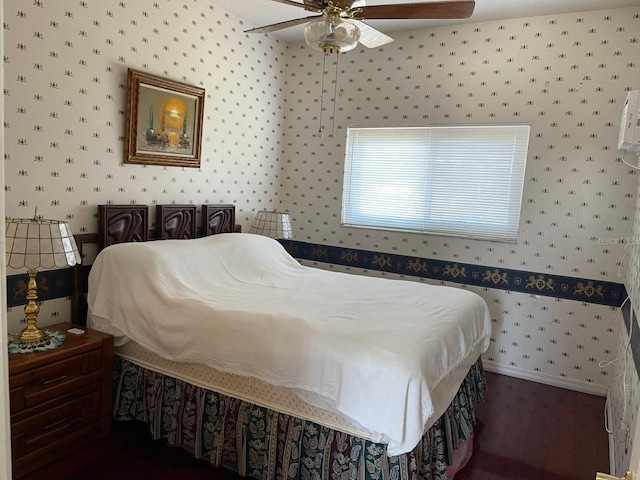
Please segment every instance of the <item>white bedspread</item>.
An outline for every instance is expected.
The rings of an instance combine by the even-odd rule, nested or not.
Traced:
[[[104,249],[96,258],[89,277],[90,326],[116,335],[116,345],[131,339],[170,360],[202,364],[228,372],[258,378],[273,384],[294,389],[306,401],[322,408],[338,411],[372,434],[372,438],[388,444],[389,456],[407,452],[417,444],[425,429],[452,399],[458,386],[438,390],[438,399],[431,392],[461,364],[471,365],[488,346],[491,327],[487,306],[480,296],[462,289],[338,273],[302,266],[277,242],[266,237],[248,234],[221,234],[200,239],[118,244]]]

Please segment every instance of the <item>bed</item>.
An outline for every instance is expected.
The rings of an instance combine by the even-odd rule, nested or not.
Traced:
[[[451,288],[332,272],[301,266],[274,239],[235,232],[233,205],[203,206],[200,230],[195,227],[195,207],[156,205],[156,242],[148,242],[148,206],[99,206],[99,252],[89,276],[89,326],[116,335],[114,419],[148,422],[152,435],[189,450],[194,456],[237,471],[244,476],[263,479],[305,478],[446,479],[461,444],[468,445],[475,425],[475,406],[484,399],[485,384],[480,355],[488,346],[491,326],[486,303],[474,293]]]

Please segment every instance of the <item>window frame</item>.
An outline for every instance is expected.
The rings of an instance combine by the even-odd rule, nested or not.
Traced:
[[[510,243],[517,243],[520,226],[531,125],[520,123],[449,125],[434,125],[415,127],[347,127],[341,213],[341,226],[346,227],[436,235]],[[424,192],[414,192],[404,204],[396,198],[395,207],[385,208],[386,201],[375,198],[380,197],[382,188],[400,190],[404,184],[398,179],[405,178],[414,190],[424,189]],[[393,171],[390,175],[399,177],[389,186],[385,185],[378,170],[385,167],[384,152],[395,151],[393,157],[400,172]],[[495,206],[492,210],[477,206],[477,202],[462,197],[466,187],[473,187],[473,192]],[[457,199],[445,192],[437,192],[438,186],[433,182],[440,182],[449,185],[461,195]],[[451,162],[458,162],[458,174],[451,176],[458,182],[462,182],[469,169],[475,173],[465,184],[449,181],[454,166]],[[451,221],[445,221],[452,211],[460,211],[466,207],[470,212]],[[493,167],[500,180],[485,172],[487,166]],[[372,182],[357,179],[367,174],[373,176]],[[473,221],[480,217],[479,209],[488,214],[482,221]],[[413,166],[421,176],[413,183]],[[423,135],[427,149],[422,149],[419,133]],[[404,136],[409,137],[407,149],[402,143]],[[386,143],[386,150],[380,146],[376,150],[375,143]],[[362,150],[369,149],[370,164]],[[407,216],[396,215],[407,209]],[[369,186],[377,192],[365,192]],[[445,153],[433,153],[439,148]],[[504,190],[495,190],[502,185]],[[405,160],[408,166],[404,172]],[[436,209],[434,202],[440,202]]]

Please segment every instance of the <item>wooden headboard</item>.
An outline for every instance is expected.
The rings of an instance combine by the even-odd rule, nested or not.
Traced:
[[[235,206],[231,204],[203,204],[201,212],[201,226],[197,227],[196,205],[161,204],[156,206],[156,230],[149,231],[149,207],[145,205],[98,205],[98,217],[99,231],[95,234],[80,234],[75,237],[81,256],[85,244],[98,244],[98,251],[111,245],[128,242],[144,242],[150,240],[179,239],[188,239],[222,233],[240,232],[240,227],[235,225]],[[71,317],[73,323],[85,325],[87,312],[87,289],[88,267],[79,265],[73,268],[72,282]]]
[[[207,236],[220,233],[239,231],[235,224],[235,209],[234,205],[228,204],[220,204],[216,205],[202,205],[201,219],[201,236]]]
[[[196,205],[156,205],[156,235],[158,239],[189,239],[196,238],[196,233],[197,229],[196,222]]]
[[[139,242],[147,241],[149,237],[148,230],[148,206],[144,205],[98,205],[98,212],[99,227],[98,238],[98,244],[100,250],[114,244],[134,241]]]

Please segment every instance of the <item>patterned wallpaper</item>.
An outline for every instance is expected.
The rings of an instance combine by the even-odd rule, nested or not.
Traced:
[[[523,19],[396,33],[394,42],[377,49],[360,48],[338,57],[337,104],[333,137],[332,128],[335,56],[330,57],[325,72],[324,137],[318,137],[322,75],[322,54],[300,44],[290,48],[286,104],[285,205],[295,218],[299,240],[408,254],[415,251],[437,258],[619,282],[618,267],[623,251],[620,239],[630,236],[636,192],[637,173],[622,163],[616,147],[620,114],[627,90],[640,88],[640,7],[616,10]],[[517,246],[423,235],[361,230],[339,226],[346,126],[498,123],[502,122],[530,123],[532,128],[525,180],[521,228]]]
[[[157,1],[4,0],[5,77],[5,188],[6,216],[31,217],[36,209],[47,218],[67,219],[75,233],[97,232],[96,204],[104,203],[124,204],[189,203],[235,203],[238,222],[247,228],[257,210],[278,204],[280,185],[280,155],[283,132],[281,107],[285,93],[286,45],[274,38],[245,35],[241,20],[207,0]],[[205,88],[206,92],[203,132],[202,163],[201,169],[122,164],[127,67]],[[44,324],[68,318],[68,302],[45,302],[40,318]],[[9,311],[9,330],[17,330],[22,316],[21,307]],[[8,269],[8,275],[19,273]]]
[[[86,1],[72,0],[42,1],[5,0],[4,5],[5,64],[6,214],[10,216],[32,216],[35,208],[46,217],[68,219],[75,233],[97,230],[96,203],[236,203],[240,223],[250,222],[256,209],[273,205],[278,199],[279,154],[282,133],[280,105],[284,101],[286,46],[273,38],[247,37],[240,20],[208,1]],[[126,87],[126,72],[129,67],[206,88],[202,157],[201,169],[122,165]]]
[[[623,240],[631,235],[638,175],[622,163],[615,147],[621,106],[627,90],[640,88],[639,53],[640,9],[634,8],[445,27],[394,34],[396,41],[376,50],[359,49],[328,60],[323,74],[322,55],[300,44],[288,46],[270,35],[245,35],[246,23],[216,7],[215,0],[151,1],[5,1],[5,195],[7,216],[32,216],[35,207],[47,217],[68,219],[75,233],[96,231],[95,206],[100,203],[236,203],[239,221],[246,229],[256,209],[279,204],[292,214],[297,240],[318,244],[581,279],[585,281],[623,283]],[[344,138],[348,125],[410,125],[517,122],[532,124],[520,237],[517,245],[339,227]],[[613,359],[620,327],[614,319],[615,307],[478,286],[468,286],[488,300],[495,331],[485,360],[492,369],[602,394],[611,382],[612,372],[598,367],[598,361]],[[203,168],[147,167],[121,164],[124,123],[125,74],[128,66],[206,88]],[[40,318],[49,323],[66,318],[68,301],[45,301]],[[22,313],[18,307],[9,312],[9,330],[17,330]],[[317,266],[362,273],[358,268],[309,261]],[[387,272],[366,271],[374,275],[398,276]],[[322,114],[320,98],[324,83],[325,97]],[[322,119],[323,136],[316,135]]]

